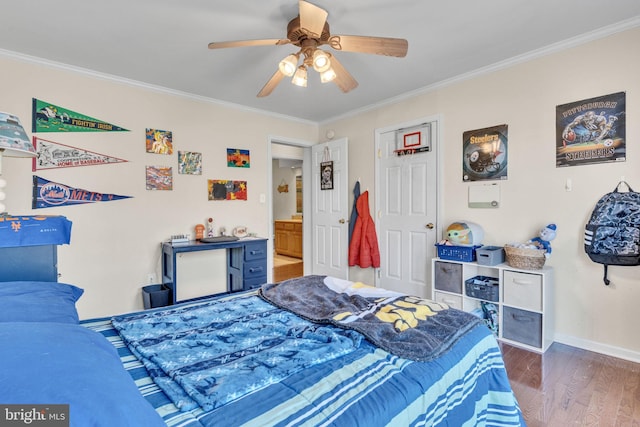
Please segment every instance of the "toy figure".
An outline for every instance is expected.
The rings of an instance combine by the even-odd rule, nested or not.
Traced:
[[[552,251],[550,243],[556,236],[556,228],[557,228],[555,224],[548,224],[545,228],[541,229],[539,233],[539,237],[535,237],[528,242],[540,249],[544,249],[546,251],[544,256],[548,257]]]
[[[214,237],[214,231],[213,222],[213,218],[208,218],[207,231],[207,237]]]
[[[201,224],[197,224],[195,227],[195,236],[197,240],[200,239],[201,239],[205,236],[204,235],[205,226]]]
[[[452,245],[461,246],[468,246],[481,245],[484,235],[483,229],[477,224],[467,221],[462,222],[456,222],[451,224],[446,230],[445,235],[447,239]]]

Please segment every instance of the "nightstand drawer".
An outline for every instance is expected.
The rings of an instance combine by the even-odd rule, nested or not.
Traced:
[[[462,297],[457,295],[453,295],[441,292],[435,291],[435,301],[439,303],[443,303],[448,305],[449,307],[458,309],[462,311]]]
[[[529,310],[542,311],[542,276],[540,275],[504,270],[504,294],[503,301],[505,305],[510,305]]]

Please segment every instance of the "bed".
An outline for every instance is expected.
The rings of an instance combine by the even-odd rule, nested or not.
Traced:
[[[255,290],[106,318],[78,320],[75,303],[85,291],[71,284],[37,281],[0,281],[0,408],[10,406],[13,415],[26,417],[32,407],[42,412],[61,405],[72,426],[274,426],[422,426],[525,425],[520,410],[510,387],[499,347],[487,326],[440,304],[323,276],[308,276]],[[365,320],[375,316],[373,327]]]
[[[498,344],[488,328],[475,317],[434,302],[329,277],[314,275],[263,286],[259,289],[128,314],[79,320],[75,304],[85,291],[75,285],[57,282],[56,244],[0,247],[0,424],[9,419],[29,424],[47,417],[70,426],[284,426],[425,426],[526,425],[511,389]],[[66,228],[61,243],[67,243],[70,227]]]

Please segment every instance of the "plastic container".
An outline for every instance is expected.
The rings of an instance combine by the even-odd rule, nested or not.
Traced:
[[[476,276],[465,281],[465,291],[467,296],[483,300],[496,302],[499,301],[499,281],[497,278],[485,276]]]
[[[482,246],[471,246],[473,247],[448,245],[436,244],[438,256],[440,259],[447,260],[451,260],[467,262],[471,262],[475,261],[476,257],[476,249]]]
[[[144,309],[158,308],[167,306],[170,304],[171,296],[171,290],[167,287],[161,284],[154,284],[142,287],[142,292]]]
[[[476,250],[477,263],[481,265],[487,265],[492,266],[497,265],[503,263],[505,259],[505,255],[504,248],[499,246],[484,246]]]

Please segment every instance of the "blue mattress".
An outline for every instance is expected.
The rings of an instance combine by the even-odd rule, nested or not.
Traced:
[[[306,367],[274,383],[234,399],[210,411],[204,411],[200,407],[182,412],[154,382],[142,362],[134,355],[113,326],[110,318],[83,320],[82,325],[103,335],[115,346],[125,368],[133,378],[139,390],[162,417],[168,426],[314,426],[474,426],[478,425],[501,426],[519,426],[525,424],[509,383],[499,347],[493,335],[484,325],[476,325],[454,343],[447,352],[428,362],[417,362],[396,356],[362,339],[356,349],[344,355]],[[260,297],[253,291],[222,297],[216,300],[233,302],[235,298]],[[177,307],[189,307],[208,302],[184,303]]]

